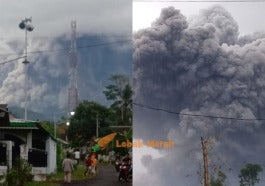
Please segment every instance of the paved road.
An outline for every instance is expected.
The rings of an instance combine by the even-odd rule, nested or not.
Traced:
[[[107,166],[102,166],[98,167],[99,171],[99,173],[93,178],[87,180],[81,181],[74,181],[70,184],[61,184],[61,186],[100,186],[132,186],[132,183],[123,182],[119,182],[118,179],[118,174],[115,170],[114,166],[112,165],[105,165]]]

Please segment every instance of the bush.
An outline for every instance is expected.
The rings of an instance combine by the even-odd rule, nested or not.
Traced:
[[[16,162],[12,168],[12,169],[7,172],[6,176],[5,185],[8,186],[22,186],[26,183],[24,182],[31,181],[33,177],[33,176],[31,173],[32,168],[31,166],[26,160],[22,159],[17,159]]]
[[[63,171],[62,168],[62,163],[65,156],[65,153],[64,153],[62,144],[57,143],[57,155],[56,153],[57,157],[57,171],[62,172]]]

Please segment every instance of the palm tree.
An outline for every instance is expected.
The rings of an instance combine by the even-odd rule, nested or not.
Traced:
[[[121,123],[123,124],[128,123],[126,124],[131,124],[132,110],[132,94],[133,94],[129,79],[127,76],[123,75],[114,75],[109,79],[114,83],[107,86],[106,87],[107,90],[103,91],[103,92],[108,100],[112,100],[114,101],[111,106],[115,111],[120,118]]]

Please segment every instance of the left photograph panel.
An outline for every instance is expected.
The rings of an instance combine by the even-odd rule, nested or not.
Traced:
[[[89,1],[81,0],[58,1],[44,0],[37,1],[32,0],[18,1],[0,0],[0,126],[0,184],[29,186],[35,184],[40,186],[45,185],[56,186],[70,184],[79,185],[132,185],[132,94],[132,2],[128,0],[93,0]]]

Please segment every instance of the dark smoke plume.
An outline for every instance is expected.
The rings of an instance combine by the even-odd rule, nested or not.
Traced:
[[[160,16],[149,28],[141,30],[134,34],[133,48],[133,58],[134,62],[133,73],[135,95],[134,102],[182,113],[252,119],[264,118],[265,104],[265,35],[262,33],[239,37],[239,28],[232,15],[220,6],[214,6],[203,11],[196,17],[188,22],[178,9],[171,7],[163,9]],[[134,106],[134,134],[136,138],[148,139],[152,138],[161,139],[174,139],[176,145],[174,149],[168,150],[160,150],[165,156],[149,161],[145,166],[149,171],[143,180],[135,180],[135,184],[170,185],[199,185],[200,176],[198,172],[198,164],[203,161],[200,146],[200,137],[210,137],[213,144],[212,153],[210,157],[212,171],[215,165],[219,164],[223,165],[223,170],[227,174],[229,185],[236,185],[238,172],[245,162],[255,162],[263,164],[265,148],[262,144],[265,130],[265,121],[245,121],[174,115],[167,114],[162,112]],[[154,173],[151,178],[150,172]],[[136,168],[136,172],[140,170]]]

